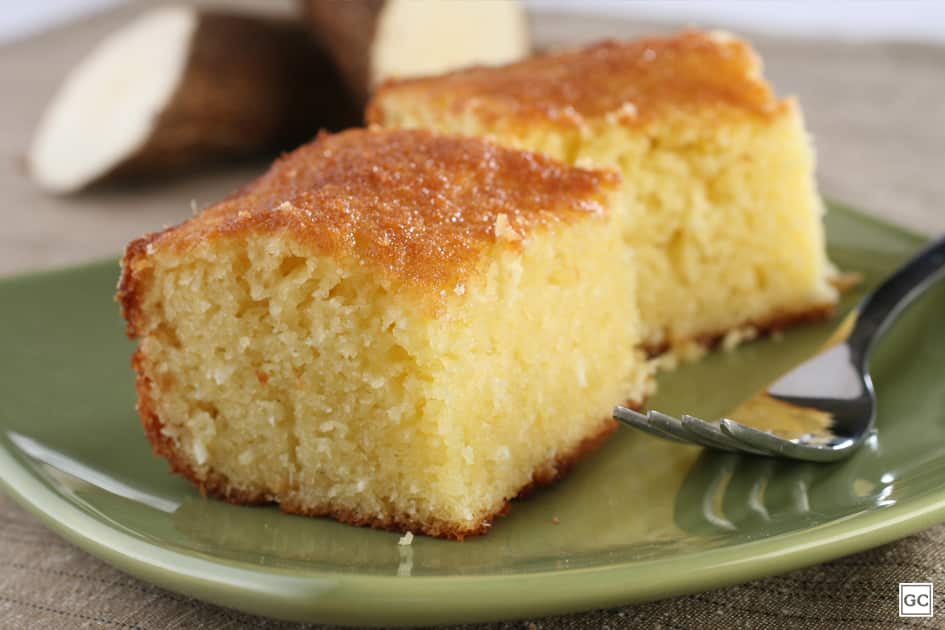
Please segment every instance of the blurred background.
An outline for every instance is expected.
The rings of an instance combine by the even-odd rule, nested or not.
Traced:
[[[817,173],[822,194],[900,225],[930,234],[945,231],[945,214],[938,209],[945,194],[945,37],[945,2],[934,0],[872,1],[741,1],[525,0],[532,43],[536,50],[583,44],[607,37],[629,38],[691,26],[729,29],[751,41],[764,59],[765,73],[779,94],[798,96],[818,153]],[[193,171],[158,184],[142,195],[139,189],[91,190],[66,197],[44,194],[27,175],[24,156],[46,106],[72,68],[102,40],[143,13],[166,1],[61,0],[5,4],[0,16],[0,76],[6,95],[0,118],[0,174],[5,204],[0,209],[0,276],[117,255],[131,238],[187,218],[192,211],[216,200],[263,171],[272,154],[220,168]],[[182,3],[224,7],[228,10],[298,15],[298,0],[231,0],[225,3],[195,0]]]
[[[909,39],[945,42],[945,3],[938,0],[835,0],[831,1],[805,0],[797,1],[769,0],[525,0],[531,9],[625,16],[663,22],[682,23],[693,22],[709,26],[752,29],[761,32],[808,36],[823,36],[851,38]],[[114,7],[129,0],[58,0],[54,2],[8,3],[0,17],[0,39],[7,40],[92,12]]]

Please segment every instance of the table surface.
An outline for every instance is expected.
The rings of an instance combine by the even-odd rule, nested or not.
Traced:
[[[799,95],[819,154],[818,176],[823,194],[891,221],[931,234],[945,231],[945,132],[945,48],[917,43],[799,40],[750,34],[766,62],[766,72],[781,93]],[[113,28],[142,8],[135,4],[0,47],[0,82],[4,87],[4,105],[0,112],[0,184],[4,201],[0,211],[0,275],[58,266],[116,254],[130,238],[189,216],[192,200],[201,206],[234,189],[264,167],[261,162],[219,167],[137,188],[112,188],[65,199],[44,195],[31,184],[22,167],[22,157],[41,109],[75,59]],[[915,581],[945,582],[945,525],[890,545],[812,568],[725,589],[650,604],[534,621],[540,628],[661,627],[671,628],[734,627],[934,627],[934,620],[897,618],[897,583]],[[0,494],[0,628],[122,627],[127,628],[287,628],[295,626],[239,614],[165,592],[122,574],[58,538]],[[532,16],[535,38],[543,47],[608,37],[626,37],[668,28],[633,20],[540,13]],[[266,11],[285,11],[286,2],[269,2]]]

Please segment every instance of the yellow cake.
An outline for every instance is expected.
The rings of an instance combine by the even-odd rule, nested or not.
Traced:
[[[503,148],[480,139],[437,136],[423,131],[354,130],[316,140],[279,160],[269,172],[233,196],[180,225],[133,241],[126,250],[118,296],[132,336],[140,340],[134,359],[141,418],[156,451],[204,491],[237,503],[277,502],[287,512],[330,516],[346,522],[456,538],[485,532],[511,499],[533,484],[551,481],[612,431],[611,408],[617,402],[640,403],[650,385],[649,367],[641,351],[634,273],[611,211],[622,195],[616,174],[572,167],[539,155]]]
[[[639,300],[645,345],[649,351],[691,349],[727,335],[731,341],[829,313],[837,297],[829,282],[832,269],[826,257],[822,221],[823,208],[814,183],[814,159],[798,105],[794,99],[779,99],[762,77],[760,61],[748,44],[725,34],[688,31],[676,35],[629,42],[605,42],[580,49],[545,55],[497,68],[476,68],[433,77],[390,82],[382,86],[368,107],[367,122],[389,127],[428,128],[445,132],[488,137],[504,145],[541,152],[572,164],[619,169],[626,193],[621,215],[623,236],[639,271]]]

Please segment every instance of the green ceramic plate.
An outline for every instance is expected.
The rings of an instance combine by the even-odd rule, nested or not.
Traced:
[[[515,505],[488,536],[457,543],[417,537],[411,547],[397,546],[398,535],[279,513],[276,509],[238,507],[203,498],[151,453],[135,415],[128,343],[112,299],[118,267],[112,262],[0,281],[0,476],[9,493],[64,537],[129,573],[174,591],[241,610],[287,619],[341,623],[428,624],[545,615],[648,600],[725,585],[812,564],[887,542],[945,520],[945,410],[945,286],[932,292],[908,312],[877,350],[873,369],[879,398],[878,435],[848,462],[830,465],[801,464],[707,452],[624,430],[562,483]],[[751,344],[734,353],[721,353],[664,377],[655,407],[671,412],[721,413],[812,350],[830,332],[830,323],[793,330],[780,339]],[[843,268],[863,271],[869,287],[916,249],[922,239],[833,206],[828,222],[832,258]]]

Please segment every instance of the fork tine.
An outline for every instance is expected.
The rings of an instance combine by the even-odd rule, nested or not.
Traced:
[[[680,443],[691,444],[691,441],[681,439],[672,434],[665,432],[650,424],[649,416],[621,406],[614,407],[613,417],[619,421],[656,437]]]
[[[650,424],[658,429],[670,434],[688,443],[697,443],[700,445],[704,445],[701,441],[697,439],[683,428],[679,420],[674,417],[655,410],[650,410],[648,416]]]
[[[794,444],[790,441],[732,420],[724,417],[720,422],[720,430],[735,441],[777,456],[783,456],[789,452],[793,454],[797,450],[807,450]],[[790,449],[793,445],[796,449]]]
[[[683,428],[693,435],[693,439],[698,439],[701,443],[711,448],[732,452],[737,450],[737,447],[725,436],[721,434],[708,422],[694,416],[683,414],[681,420]]]
[[[856,440],[848,439],[832,446],[798,443],[791,440],[785,439],[726,418],[720,422],[720,429],[727,435],[740,442],[756,448],[768,450],[774,455],[808,461],[819,462],[827,462],[836,461],[845,457],[857,444]]]
[[[713,448],[729,451],[746,452],[750,454],[768,456],[768,452],[737,441],[721,432],[715,424],[685,413],[682,417],[682,424],[685,429],[698,436],[707,445]]]

